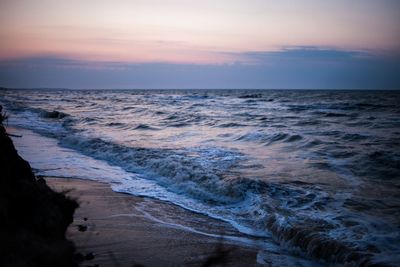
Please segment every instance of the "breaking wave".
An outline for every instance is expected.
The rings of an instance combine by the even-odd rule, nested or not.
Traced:
[[[321,262],[349,266],[396,265],[400,252],[399,216],[400,200],[398,193],[400,186],[400,144],[398,94],[392,92],[380,93],[380,104],[372,102],[378,96],[373,92],[347,92],[241,91],[171,91],[39,91],[4,91],[0,97],[0,101],[11,112],[10,124],[27,129],[56,140],[59,146],[118,167],[131,174],[113,182],[112,187],[115,191],[158,198],[197,212],[229,222],[241,232],[261,238],[267,243],[275,240],[283,250],[301,257],[317,259]]]

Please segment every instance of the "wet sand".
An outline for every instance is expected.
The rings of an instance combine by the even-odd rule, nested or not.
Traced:
[[[258,251],[255,245],[243,243],[244,237],[236,230],[228,224],[203,215],[194,213],[161,201],[113,192],[107,184],[96,182],[76,179],[54,178],[44,178],[51,187],[57,191],[69,190],[68,195],[78,200],[80,207],[75,211],[74,221],[68,229],[67,237],[76,243],[78,252],[89,258],[93,252],[94,258],[83,262],[82,266],[133,266],[137,264],[148,266],[218,266],[205,264],[210,263],[224,262],[224,266],[258,266],[256,260]],[[221,238],[222,234],[226,238]]]

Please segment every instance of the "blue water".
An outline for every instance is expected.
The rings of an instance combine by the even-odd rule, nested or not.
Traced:
[[[400,91],[300,91],[278,90],[58,90],[0,90],[0,102],[9,114],[9,125],[19,128],[29,144],[14,140],[39,174],[98,180],[109,183],[115,191],[158,198],[230,223],[244,234],[264,240],[266,249],[276,245],[284,255],[300,257],[322,264],[344,264],[358,266],[364,262],[396,265],[400,258],[400,107]],[[46,153],[37,153],[43,146]]]

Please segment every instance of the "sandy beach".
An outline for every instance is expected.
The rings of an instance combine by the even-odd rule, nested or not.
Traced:
[[[257,247],[231,240],[235,238],[240,239],[240,234],[227,223],[212,219],[157,200],[113,192],[107,184],[83,180],[45,177],[48,185],[57,191],[69,190],[68,195],[74,198],[79,202],[80,206],[75,212],[74,219],[67,232],[67,238],[75,242],[78,252],[91,259],[91,252],[95,258],[83,262],[82,266],[132,266],[136,265],[153,266],[212,266],[219,266],[257,266]],[[221,238],[221,234],[227,237],[225,239]],[[175,223],[179,220],[179,225]]]

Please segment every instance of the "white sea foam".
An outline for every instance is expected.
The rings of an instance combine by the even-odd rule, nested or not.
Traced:
[[[37,170],[38,174],[91,179],[109,183],[114,191],[156,198],[228,222],[242,233],[265,240],[265,252],[272,239],[281,244],[282,251],[336,263],[385,262],[395,262],[400,242],[397,211],[400,204],[398,189],[400,185],[398,161],[400,156],[393,148],[400,145],[398,107],[392,103],[399,95],[385,97],[380,105],[371,104],[363,95],[354,93],[304,93],[273,91],[242,92],[238,91],[199,92],[85,91],[17,91],[10,93],[6,91],[0,99],[10,113],[9,124],[19,127],[23,137],[14,139],[21,153]],[[316,248],[324,244],[347,252],[333,258]],[[169,222],[175,227],[177,222]]]

